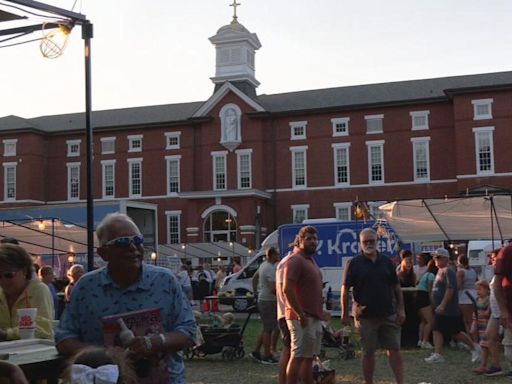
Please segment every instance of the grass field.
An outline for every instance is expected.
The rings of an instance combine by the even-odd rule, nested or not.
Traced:
[[[223,361],[220,355],[209,355],[204,358],[190,360],[186,361],[187,379],[187,384],[233,384],[244,383],[249,384],[256,383],[266,384],[277,383],[277,365],[264,365],[254,362],[248,356],[254,347],[256,338],[261,328],[261,323],[256,319],[250,321],[244,336],[246,355],[243,359],[231,361]],[[500,377],[489,378],[475,375],[470,371],[476,366],[471,363],[469,352],[445,348],[446,362],[441,364],[427,364],[422,360],[429,355],[428,351],[416,349],[407,349],[402,351],[405,369],[405,383],[410,384],[426,383],[438,384],[494,383],[492,384],[512,383],[511,379]],[[336,369],[336,384],[363,383],[359,353],[355,354],[357,358],[345,361],[338,358],[334,350],[328,348],[326,359],[330,359],[330,366]],[[375,376],[375,383],[384,384],[390,384],[394,382],[392,373],[387,364],[387,359],[385,353],[379,353],[377,357],[377,364]],[[334,328],[339,328],[339,320],[333,320]],[[504,363],[503,367],[508,369],[508,365]]]

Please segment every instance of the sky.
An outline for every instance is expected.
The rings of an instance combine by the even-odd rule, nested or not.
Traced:
[[[258,94],[269,94],[354,85],[512,70],[512,1],[506,0],[350,0],[238,0],[241,5],[237,8],[238,20],[250,31],[257,34],[262,46],[256,53],[256,78],[261,84],[257,90]],[[214,86],[210,79],[215,74],[215,49],[208,39],[222,26],[230,23],[233,13],[232,0],[40,0],[52,5],[84,14],[94,25],[91,54],[92,64],[92,110],[100,110],[207,100],[212,94]],[[72,31],[65,53],[59,59],[44,59],[40,53],[38,42],[0,49],[0,117],[14,115],[25,118],[47,115],[83,112],[85,107],[83,42],[79,26]]]

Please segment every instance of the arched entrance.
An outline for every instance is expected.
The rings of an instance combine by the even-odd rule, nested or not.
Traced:
[[[204,242],[217,242],[219,241],[232,242],[237,242],[237,224],[235,218],[232,213],[227,210],[218,209],[210,212],[206,217],[204,223],[203,230]]]

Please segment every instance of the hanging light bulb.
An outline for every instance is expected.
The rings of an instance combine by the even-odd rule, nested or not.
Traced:
[[[38,227],[38,228],[40,231],[44,231],[46,227],[45,221],[43,220],[39,220],[38,225],[37,223]]]
[[[44,57],[52,59],[60,57],[63,53],[67,44],[68,38],[70,33],[73,25],[68,22],[59,24],[58,28],[55,28],[48,32],[45,32],[46,24],[43,25],[43,32],[44,36],[40,44],[40,51]]]

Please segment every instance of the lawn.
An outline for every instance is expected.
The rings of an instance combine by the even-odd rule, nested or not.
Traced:
[[[244,338],[246,357],[240,360],[228,361],[223,361],[220,355],[209,355],[204,358],[190,360],[186,361],[187,379],[187,384],[232,384],[245,383],[272,384],[277,383],[277,366],[259,364],[251,360],[248,356],[254,345],[261,326],[260,321],[255,319],[250,321],[245,333]],[[504,377],[488,378],[474,375],[471,371],[475,366],[470,360],[470,355],[468,351],[453,350],[448,347],[445,351],[446,362],[441,364],[427,364],[422,360],[430,354],[426,351],[417,349],[407,349],[402,351],[405,369],[405,383],[410,384],[426,383],[435,384],[496,383],[512,383],[512,380]],[[355,359],[345,361],[338,358],[334,349],[327,349],[327,357],[330,361],[330,366],[336,369],[336,384],[363,383],[359,350]],[[381,384],[390,384],[394,382],[392,373],[387,364],[387,359],[385,353],[378,353],[375,382]],[[333,321],[334,327],[339,328],[339,319]],[[503,366],[509,368],[504,362]]]

